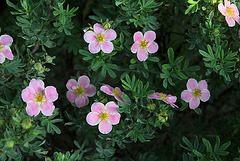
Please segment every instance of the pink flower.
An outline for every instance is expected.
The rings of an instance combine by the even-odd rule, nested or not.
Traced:
[[[58,98],[58,94],[56,88],[52,86],[46,86],[48,87],[44,88],[44,83],[42,80],[36,79],[32,79],[29,84],[29,86],[22,90],[21,96],[23,101],[27,103],[27,105],[26,110],[29,116],[36,116],[38,115],[40,111],[45,115],[48,116],[52,115],[53,111],[54,111],[55,107],[52,102],[56,101]]]
[[[126,102],[123,98],[123,92],[121,92],[121,90],[117,87],[114,88],[108,85],[105,85],[101,86],[100,90],[105,93],[109,95],[114,96],[116,100],[120,102],[125,102],[126,104]]]
[[[133,53],[137,53],[137,58],[141,61],[145,61],[148,57],[148,51],[149,53],[153,53],[157,52],[158,48],[158,44],[155,42],[153,41],[156,39],[156,35],[154,31],[147,31],[144,35],[139,31],[135,33],[133,37],[134,41],[134,43],[131,48],[131,52]]]
[[[187,83],[187,90],[185,90],[181,93],[181,97],[185,102],[189,102],[189,105],[191,109],[194,109],[198,107],[200,103],[200,100],[204,102],[208,101],[210,97],[210,93],[206,86],[208,86],[206,81],[205,80],[201,80],[198,84],[197,81],[195,79],[191,78],[190,78]]]
[[[93,27],[94,31],[87,31],[84,35],[84,40],[89,44],[88,48],[91,53],[97,53],[101,50],[105,53],[110,53],[113,51],[114,47],[111,41],[112,40],[116,39],[117,34],[116,33],[113,29],[109,29],[105,30],[100,24],[96,23]]]
[[[87,76],[83,75],[78,78],[78,83],[76,80],[72,79],[68,80],[66,86],[68,89],[67,95],[66,95],[68,100],[73,103],[74,101],[76,105],[76,106],[80,108],[81,107],[86,106],[89,102],[88,96],[89,97],[90,97],[94,96],[96,92],[96,88],[91,83],[90,85],[90,80]]]
[[[156,99],[161,100],[170,105],[174,108],[174,107],[178,107],[178,106],[174,104],[176,102],[177,98],[176,96],[173,96],[169,94],[169,95],[162,93],[160,93],[156,92],[156,93],[152,95],[148,95],[148,98],[151,99]]]
[[[5,34],[5,35],[0,36],[0,63],[2,63],[5,61],[5,57],[6,58],[10,60],[13,60],[13,55],[11,50],[10,47],[13,41],[12,37],[8,35]]]
[[[117,110],[119,107],[115,102],[111,101],[112,102],[109,102],[105,105],[99,102],[96,102],[92,104],[91,108],[91,112],[87,115],[86,120],[88,124],[92,126],[97,126],[95,125],[99,124],[98,128],[99,130],[102,134],[106,134],[110,132],[112,129],[112,125],[115,125],[119,123],[120,119],[120,115]]]
[[[221,2],[218,6],[218,10],[222,13],[220,14],[224,15],[227,22],[229,26],[230,27],[236,26],[235,25],[235,20],[239,25],[240,23],[239,13],[238,9],[235,4],[229,4],[231,3],[227,0],[225,0],[225,7]]]

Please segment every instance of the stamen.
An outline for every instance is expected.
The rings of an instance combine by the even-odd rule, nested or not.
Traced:
[[[108,120],[109,114],[108,114],[104,112],[100,114],[100,120]]]
[[[78,95],[80,95],[84,94],[84,88],[79,87],[75,89],[75,93]]]

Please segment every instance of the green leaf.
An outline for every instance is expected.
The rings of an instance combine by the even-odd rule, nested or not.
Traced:
[[[206,152],[208,153],[212,153],[212,147],[210,143],[207,139],[203,138],[202,139],[202,140],[206,148]]]
[[[185,137],[182,138],[182,139],[185,144],[192,150],[193,148],[193,146],[191,142]]]
[[[170,64],[173,65],[174,57],[174,53],[173,48],[169,48],[168,51],[168,56]]]
[[[193,148],[193,152],[196,156],[200,157],[204,157],[204,155],[198,151],[194,149]]]

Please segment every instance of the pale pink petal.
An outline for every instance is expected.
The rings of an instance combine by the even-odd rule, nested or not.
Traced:
[[[176,96],[168,95],[167,98],[168,98],[167,101],[171,104],[176,102],[177,98]]]
[[[0,38],[0,44],[6,46],[4,45],[9,46],[12,44],[13,40],[14,39],[10,36],[5,34],[6,35],[2,35]]]
[[[100,90],[105,93],[109,95],[113,95],[113,92],[112,91],[114,88],[108,85],[105,85],[101,86]]]
[[[194,109],[198,107],[200,103],[200,99],[196,97],[193,97],[190,99],[189,106],[191,109]]]
[[[105,105],[99,102],[96,102],[92,104],[91,109],[92,112],[95,112],[99,114],[104,112],[104,108],[106,108],[103,106]]]
[[[114,47],[112,43],[113,42],[107,41],[103,41],[101,47],[102,51],[105,53],[111,53],[113,51]]]
[[[93,27],[94,28],[94,32],[98,34],[102,34],[103,33],[105,29],[102,28],[100,24],[96,23]]]
[[[45,88],[45,92],[44,92],[46,100],[52,102],[56,101],[58,98],[58,94],[56,88],[53,86],[48,86]]]
[[[88,43],[90,43],[96,40],[97,38],[96,39],[96,34],[92,31],[87,31],[84,35],[84,40]]]
[[[115,113],[119,112],[117,111],[119,107],[116,102],[111,101],[109,102],[105,105],[105,107],[106,113],[110,114],[111,113]]]
[[[239,13],[238,9],[235,4],[231,4],[230,7],[231,8],[233,9],[234,13],[234,15],[238,16],[239,14]]]
[[[135,43],[136,42],[141,42],[143,38],[143,36],[142,32],[139,31],[135,33],[133,37]]]
[[[94,126],[98,124],[100,120],[100,115],[98,113],[94,112],[90,112],[87,116],[86,119],[87,123],[92,126]]]
[[[104,34],[104,36],[106,40],[111,40],[109,41],[116,39],[117,35],[115,31],[112,29],[107,30]]]
[[[218,6],[218,10],[222,13],[221,14],[225,16],[227,12],[225,7],[221,2]]]
[[[95,42],[91,42],[88,46],[89,51],[92,53],[98,53],[100,50],[101,49],[100,44],[98,41],[93,41]]]
[[[99,131],[103,134],[107,134],[108,133],[112,130],[112,126],[111,123],[106,120],[104,120],[100,122],[98,127]]]
[[[77,96],[77,98],[75,100],[75,102],[76,106],[80,108],[81,107],[82,107],[86,106],[89,102],[89,100],[87,96],[85,95],[81,95]]]
[[[235,26],[235,22],[234,19],[233,19],[228,15],[226,16],[225,17],[229,27],[231,27]]]
[[[148,98],[151,99],[159,99],[160,97],[159,98],[159,93],[157,92],[152,95],[148,95]]]
[[[125,102],[126,104],[126,102],[123,98],[121,94],[119,97],[115,95],[114,94],[115,99],[120,102]]]
[[[32,88],[28,86],[27,88],[26,86],[26,88],[22,90],[21,95],[21,96],[23,100],[23,101],[27,103],[27,102],[32,101],[35,99],[35,90]]]
[[[37,79],[32,79],[29,84],[29,86],[33,88],[35,91],[35,92],[39,94],[40,93],[44,90],[44,82],[41,80],[39,79],[35,80]]]
[[[206,81],[205,80],[201,80],[198,85],[198,88],[200,91],[204,89],[207,89],[208,86]]]
[[[148,57],[148,55],[147,50],[143,49],[139,49],[141,50],[138,50],[137,54],[137,58],[141,61],[145,61]]]
[[[47,116],[51,116],[55,108],[54,104],[52,102],[46,101],[44,102],[42,102],[41,107],[41,111],[43,114],[43,115]]]
[[[151,42],[155,40],[156,38],[156,33],[153,31],[147,31],[144,35],[144,40],[148,41],[146,42]]]
[[[240,24],[240,17],[236,15],[234,15],[232,16],[235,21],[239,24]]]
[[[196,80],[192,78],[191,78],[189,79],[188,80],[187,85],[187,89],[191,91],[196,89],[198,84]]]
[[[13,55],[11,49],[8,47],[4,47],[6,48],[2,48],[1,51],[6,58],[10,60],[13,60]]]
[[[66,86],[68,89],[69,90],[73,90],[77,88],[78,86],[77,81],[73,79],[69,79],[66,85]]]
[[[140,46],[139,42],[135,42],[132,46],[131,48],[131,52],[134,53],[135,53],[139,50]]]
[[[84,76],[80,76],[78,79],[78,82],[79,86],[83,88],[87,88],[90,84],[90,78],[89,80],[88,76],[82,75]]]
[[[229,0],[225,0],[225,6],[227,9],[230,5],[230,1]]]
[[[148,45],[147,50],[149,53],[153,53],[157,52],[158,48],[158,44],[156,42],[152,42]]]
[[[181,94],[181,99],[185,101],[185,102],[189,102],[192,97],[193,97],[193,95],[192,91],[186,90],[184,90]]]
[[[95,95],[96,93],[96,87],[90,84],[87,88],[84,89],[84,93],[89,97],[91,97]]]
[[[77,94],[76,93],[72,91],[68,91],[66,95],[66,96],[69,101],[73,103],[74,102],[75,102],[76,97],[77,99]]]
[[[26,108],[26,110],[29,116],[37,116],[39,114],[40,110],[40,109],[37,102],[28,102]]]
[[[114,113],[116,114],[110,114],[108,119],[112,125],[115,125],[119,123],[121,115],[118,113]]]
[[[4,57],[3,53],[0,52],[0,64],[2,64],[5,60],[5,55]]]
[[[205,102],[209,100],[210,96],[210,91],[206,89],[205,89],[201,91],[201,96],[200,97],[201,101]]]

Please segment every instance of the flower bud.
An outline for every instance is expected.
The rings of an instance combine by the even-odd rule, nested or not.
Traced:
[[[5,146],[7,148],[12,148],[14,145],[14,141],[12,140],[7,140]]]
[[[38,72],[39,71],[43,68],[41,64],[40,63],[36,63],[35,65],[34,63],[34,70],[35,68]]]
[[[31,128],[32,126],[31,120],[25,119],[24,119],[21,124],[23,129],[26,129],[24,130]]]
[[[158,119],[159,122],[163,122],[163,123],[167,121],[168,120],[168,116],[167,113],[163,112],[161,112],[161,113],[157,115]]]
[[[156,104],[152,103],[147,105],[147,109],[151,110],[149,111],[154,111],[156,107]]]
[[[47,63],[52,63],[53,60],[51,56],[46,56],[46,58],[45,58]]]
[[[105,21],[102,25],[102,28],[106,29],[110,29],[111,28],[111,24],[110,23],[106,21],[106,23]]]

